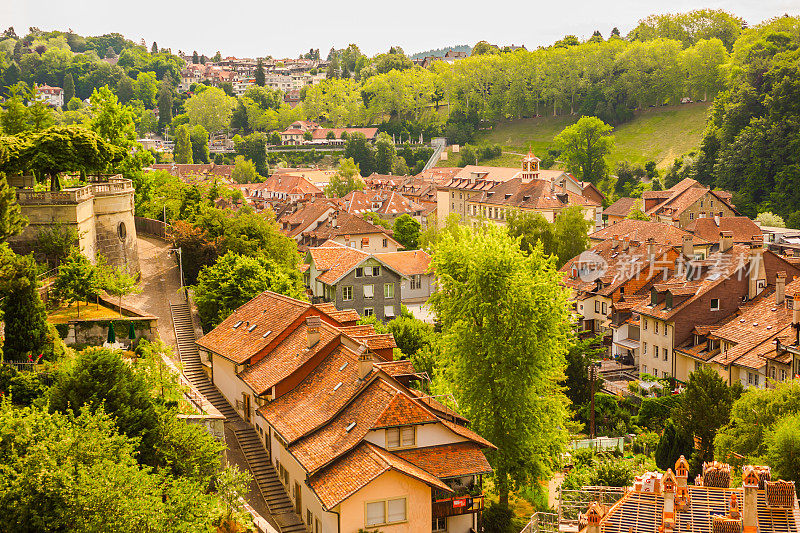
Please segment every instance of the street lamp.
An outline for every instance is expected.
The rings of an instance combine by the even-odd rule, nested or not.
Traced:
[[[168,253],[177,253],[178,258],[179,262],[180,280],[180,287],[182,291],[184,288],[184,280],[182,264],[182,250],[179,246],[178,248],[174,248],[168,249]]]

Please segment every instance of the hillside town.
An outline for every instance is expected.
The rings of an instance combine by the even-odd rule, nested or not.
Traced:
[[[295,58],[179,50],[115,33],[86,37],[73,31],[7,28],[0,36],[0,523],[0,532],[193,531],[287,533],[800,533],[800,256],[800,54],[800,14],[748,21],[730,11],[701,9],[629,21],[631,29],[566,36],[546,45],[479,42],[407,54],[399,45],[369,56],[356,43],[324,53],[312,47]]]

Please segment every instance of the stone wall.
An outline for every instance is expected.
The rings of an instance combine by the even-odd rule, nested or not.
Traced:
[[[143,338],[153,342],[158,338],[157,317],[122,317],[111,321],[107,320],[72,320],[65,324],[56,325],[57,329],[67,345],[82,345],[101,346],[107,341],[109,325],[112,321],[115,328],[116,340],[124,343],[128,341],[129,324],[133,322],[136,341]],[[135,348],[135,341],[131,348]]]

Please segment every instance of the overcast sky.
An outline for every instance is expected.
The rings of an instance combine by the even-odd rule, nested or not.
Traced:
[[[392,45],[399,45],[409,54],[430,49],[485,40],[502,45],[523,44],[530,48],[551,43],[569,33],[585,39],[597,28],[606,38],[614,25],[626,34],[642,18],[652,13],[681,12],[701,8],[722,8],[741,16],[751,25],[784,13],[800,15],[800,0],[756,0],[706,1],[674,0],[668,4],[662,0],[618,0],[614,1],[574,0],[523,1],[504,0],[451,2],[431,0],[304,0],[142,0],[121,2],[116,0],[0,0],[0,24],[4,28],[12,24],[23,35],[31,25],[46,30],[72,30],[81,35],[97,35],[110,32],[118,32],[135,41],[145,38],[149,46],[154,40],[162,47],[210,55],[220,50],[223,55],[293,57],[312,48],[320,48],[324,58],[331,46],[341,48],[354,41],[368,55],[385,51]]]

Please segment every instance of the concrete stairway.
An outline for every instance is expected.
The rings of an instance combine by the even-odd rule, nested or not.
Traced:
[[[186,301],[170,302],[170,307],[180,360],[183,366],[183,372],[186,377],[226,418],[226,423],[229,423],[244,454],[251,472],[274,519],[279,525],[281,533],[297,533],[306,531],[306,527],[302,520],[294,511],[294,507],[271,462],[269,455],[260,440],[254,428],[243,420],[204,372],[198,351],[190,309]]]

